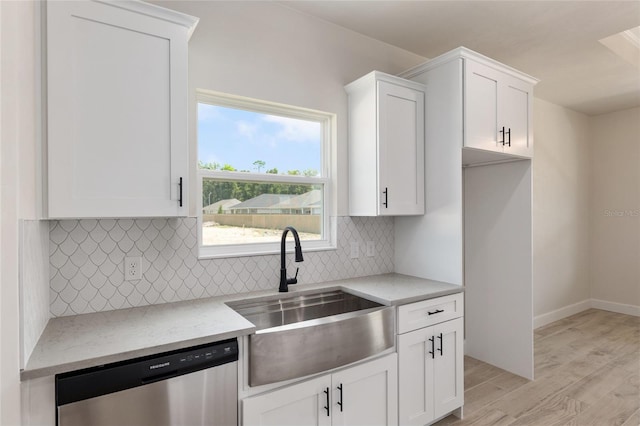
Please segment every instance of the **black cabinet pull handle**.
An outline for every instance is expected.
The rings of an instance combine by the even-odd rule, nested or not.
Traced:
[[[324,391],[324,392],[326,396],[326,406],[324,406],[324,408],[326,411],[327,416],[330,416],[330,409],[329,404],[330,406],[329,397],[329,388],[327,387]]]
[[[183,205],[183,179],[181,176],[179,179],[179,207],[182,207]]]
[[[431,354],[431,358],[434,359],[435,357],[435,340],[433,336],[428,340],[431,342],[431,351],[429,351],[429,354]]]
[[[502,140],[498,142],[501,143],[504,147],[505,143],[505,127],[501,127],[503,128],[498,132],[502,134]]]
[[[434,311],[429,311],[428,314],[429,316],[432,315],[444,312],[444,310],[438,309]]]
[[[510,148],[511,144],[511,130],[510,127],[506,133],[508,135],[508,139],[507,144]]]
[[[340,411],[343,412],[343,386],[341,383],[337,388],[339,391],[339,400],[337,403],[340,407]]]
[[[439,351],[441,356],[443,356],[443,335],[441,332],[438,337],[438,338],[440,341],[440,348],[437,350]]]
[[[383,193],[385,197],[385,201],[382,203],[385,208],[388,208],[388,189],[386,186],[385,189],[383,192]]]

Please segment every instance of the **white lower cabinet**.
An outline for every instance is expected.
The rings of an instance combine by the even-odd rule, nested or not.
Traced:
[[[463,318],[461,317],[398,335],[399,383],[399,425],[426,425],[463,406],[464,383],[463,360]]]
[[[347,426],[397,425],[397,354],[391,354],[382,358],[263,394],[245,398],[242,402],[242,425],[278,426],[337,425]]]

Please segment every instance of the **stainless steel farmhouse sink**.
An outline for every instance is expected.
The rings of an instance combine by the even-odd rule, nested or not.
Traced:
[[[394,345],[394,309],[366,299],[338,290],[316,292],[275,296],[267,299],[230,302],[226,304],[258,327],[256,333],[249,336],[249,383],[252,387],[308,375],[351,363],[378,353]]]

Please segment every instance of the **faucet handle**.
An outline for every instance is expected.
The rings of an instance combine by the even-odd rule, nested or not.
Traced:
[[[295,276],[293,278],[287,279],[287,284],[297,284],[297,278],[299,270],[299,269],[297,266]]]

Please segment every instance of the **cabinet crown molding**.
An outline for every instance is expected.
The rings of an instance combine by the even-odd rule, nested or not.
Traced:
[[[465,47],[461,46],[407,70],[399,74],[398,77],[409,79],[428,71],[450,61],[461,58],[465,59],[469,59],[511,75],[530,84],[534,85],[538,83],[538,79],[520,71]]]
[[[389,83],[411,88],[420,91],[424,92],[426,89],[425,85],[417,82],[411,81],[401,77],[392,75],[378,71],[373,71],[346,85],[344,90],[348,93],[351,93],[363,87],[376,87],[371,84],[377,81],[385,81]]]
[[[138,0],[92,0],[96,2],[123,9],[153,18],[163,20],[186,28],[189,40],[199,21],[199,18],[166,8]]]

